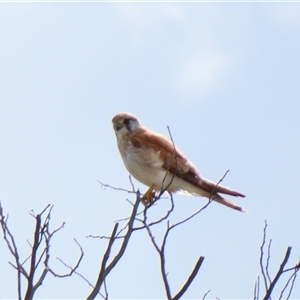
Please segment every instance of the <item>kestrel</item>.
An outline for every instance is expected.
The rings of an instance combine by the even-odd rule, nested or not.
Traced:
[[[136,117],[128,113],[118,113],[113,117],[112,121],[116,136],[119,150],[124,163],[130,174],[136,179],[149,187],[148,191],[143,196],[144,202],[148,203],[152,201],[155,191],[159,192],[165,190],[171,193],[182,191],[194,195],[203,196],[239,211],[245,212],[247,211],[224,198],[219,194],[225,194],[240,197],[246,197],[243,194],[203,178],[189,159],[180,151],[175,146],[172,141],[162,135],[142,126]]]

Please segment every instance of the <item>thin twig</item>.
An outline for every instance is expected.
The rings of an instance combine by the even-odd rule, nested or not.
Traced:
[[[268,289],[267,276],[266,276],[263,264],[264,250],[266,235],[267,225],[268,225],[266,220],[265,219],[265,224],[263,232],[263,240],[260,249],[260,263],[261,273],[262,273],[265,286],[265,287],[266,293]]]
[[[169,198],[171,203],[171,207],[170,208],[163,217],[160,218],[147,224],[148,227],[150,227],[158,224],[162,222],[168,218],[173,211],[175,206],[174,203],[173,196],[170,192],[169,194]],[[133,228],[134,232],[136,230],[140,230],[145,228],[145,226],[140,226],[142,227],[137,227]],[[149,206],[146,206],[144,210],[144,211],[141,212],[145,215],[149,208]],[[142,223],[145,221],[137,218],[136,220],[140,221]]]
[[[209,290],[203,295],[202,300],[205,300],[206,296],[210,293],[210,290]]]
[[[177,226],[182,224],[188,221],[197,215],[205,209],[210,205],[211,201],[209,201],[197,211],[191,215],[184,219],[176,223],[171,226],[171,229],[177,227]]]
[[[102,189],[110,188],[111,189],[119,191],[122,191],[133,194],[135,193],[134,189],[133,191],[122,188],[118,188],[102,182],[100,180],[96,180],[100,183]]]
[[[260,277],[259,275],[255,285],[254,299],[260,300],[259,299],[260,285]]]
[[[53,235],[63,228],[64,223],[59,227],[51,232],[49,228],[53,206],[49,204],[43,209],[41,213],[34,215],[34,211],[32,209],[29,213],[35,220],[34,236],[32,245],[27,239],[31,252],[21,264],[14,237],[7,226],[7,217],[5,222],[5,220],[2,207],[0,202],[0,215],[1,219],[0,221],[4,236],[4,238],[11,253],[15,259],[17,265],[10,264],[17,270],[18,282],[18,299],[22,299],[21,290],[21,274],[27,279],[27,287],[24,298],[26,300],[32,299],[39,286],[41,286],[48,272],[54,273],[49,266],[50,250],[50,242]],[[36,275],[37,271],[40,267],[41,262],[44,258],[44,267],[38,277]],[[29,272],[25,270],[24,266],[27,261],[29,261]],[[82,258],[82,255],[78,262],[73,271],[77,269]],[[82,249],[76,240],[75,241],[78,245],[83,253]],[[47,214],[44,218],[44,215],[47,211]]]
[[[90,287],[94,288],[94,287],[89,280],[80,273],[76,271],[73,271],[73,273],[77,275],[83,279]],[[57,257],[57,261],[58,259],[61,263],[72,271],[73,269],[73,267],[72,267],[67,264],[61,259]],[[105,296],[101,293],[99,291],[99,295],[104,299],[105,299]],[[53,275],[56,276],[58,275]]]
[[[167,299],[178,299],[181,298],[195,278],[202,264],[204,257],[200,256],[195,266],[188,279],[177,294],[172,298],[171,293],[170,286],[168,281],[165,263],[165,249],[168,236],[171,230],[180,225],[186,222],[194,217],[202,211],[212,202],[210,198],[206,205],[202,207],[197,211],[191,215],[184,219],[176,223],[171,226],[169,225],[169,221],[167,221],[167,229],[163,237],[162,245],[159,247],[155,240],[155,238],[151,231],[149,224],[147,222],[147,209],[144,210],[144,216],[143,220],[140,220],[143,224],[145,226],[139,227],[141,229],[146,228],[149,236],[154,247],[159,254],[160,262],[161,273],[165,288]],[[174,209],[174,205],[172,195],[171,193],[170,195],[172,203],[172,206],[170,210],[166,215],[164,219],[160,219],[158,223],[168,218],[170,214]],[[228,169],[223,176],[219,181],[214,188],[215,190],[225,177],[229,171]],[[214,192],[212,190],[212,195]]]
[[[108,289],[107,288],[106,279],[104,279],[104,284],[105,296],[105,300],[108,300]]]
[[[209,197],[209,201],[212,201],[212,198],[211,198],[216,192],[217,188],[227,175],[230,171],[229,169],[228,169],[221,178],[216,184],[213,189]]]
[[[200,256],[193,270],[188,279],[184,285],[181,289],[176,295],[173,299],[180,299],[187,290],[188,289],[190,285],[193,281],[197,274],[204,260],[204,257],[202,256]]]
[[[292,280],[292,284],[288,294],[288,297],[285,299],[289,299],[289,298],[291,294],[292,288],[295,280],[297,276],[297,271],[299,270],[295,269],[294,270],[294,271],[289,278],[286,283],[284,287],[281,292],[279,299],[279,300],[282,299],[283,295],[285,291],[289,285]]]
[[[99,292],[102,284],[105,279],[106,275],[106,265],[110,255],[111,249],[115,240],[115,235],[116,235],[119,223],[116,223],[114,226],[111,236],[111,238],[107,247],[107,249],[103,257],[99,274],[97,281],[95,285],[95,286],[90,294],[87,298],[89,300],[94,299]]]
[[[133,183],[131,174],[129,174],[129,181],[130,181],[133,192],[136,193],[136,191]]]
[[[49,269],[45,268],[35,284],[34,283],[34,276],[41,260],[45,254],[45,262],[47,263],[50,257],[49,250],[50,245],[49,244],[51,236],[48,239],[46,235],[47,234],[51,213],[53,208],[52,204],[51,208],[49,203],[40,213],[35,216],[36,223],[33,242],[31,255],[30,260],[30,269],[27,280],[27,287],[24,299],[32,299],[34,294],[37,289],[42,283]],[[41,254],[38,258],[37,256],[39,248],[43,239],[45,239],[46,245]],[[42,218],[43,214],[47,211],[50,206],[50,208],[43,224],[42,223]],[[31,211],[31,215],[33,216],[33,211]]]
[[[158,245],[155,240],[155,238],[152,233],[150,227],[147,223],[147,210],[144,211],[144,218],[142,221],[146,229],[154,247],[159,254],[160,262],[161,273],[166,293],[168,299],[179,299],[186,291],[196,276],[202,264],[204,257],[200,257],[197,262],[187,281],[176,295],[172,298],[170,286],[168,281],[165,263],[165,249],[168,235],[172,229],[181,224],[189,220],[196,215],[211,203],[209,201],[205,206],[200,209],[195,213],[183,220],[170,226],[167,220],[167,229],[164,235],[162,243],[160,247]],[[171,198],[173,196],[170,194]]]
[[[297,270],[297,272],[300,268],[300,262],[298,262],[295,266],[284,270],[283,273],[288,272],[293,270]]]
[[[134,206],[132,210],[131,216],[127,227],[127,231],[124,237],[123,241],[117,254],[108,266],[106,266],[110,253],[111,249],[116,238],[118,223],[115,224],[107,249],[103,257],[98,277],[94,288],[87,298],[87,300],[90,300],[95,298],[100,290],[103,283],[107,276],[110,272],[115,266],[124,254],[131,236],[134,222],[138,209],[141,199],[140,194],[137,190],[136,197],[136,201]]]
[[[264,298],[264,300],[268,300],[271,296],[271,294],[276,284],[283,272],[285,266],[289,258],[292,248],[293,247],[288,247],[284,258],[275,277],[271,283],[268,289]]]
[[[83,258],[84,254],[83,249],[77,240],[74,238],[75,243],[76,243],[80,250],[80,255],[77,261],[75,266],[73,267],[68,266],[63,260],[57,257],[57,261],[58,260],[62,263],[69,268],[70,268],[70,272],[65,274],[58,274],[51,269],[48,265],[49,264],[45,264],[46,268],[51,272],[53,276],[61,278],[68,277],[72,276],[73,273],[76,273],[77,268],[78,269],[81,262]]]
[[[160,199],[161,197],[164,193],[171,185],[172,184],[178,170],[178,159],[176,153],[176,148],[172,135],[170,128],[167,126],[168,131],[171,141],[173,145],[173,153],[175,160],[175,172],[173,173],[172,174],[170,182],[169,182],[165,188],[164,187],[164,183],[167,178],[169,174],[169,170],[171,163],[171,161],[172,157],[168,157],[169,161],[169,165],[166,173],[162,181],[162,185],[161,190],[156,200]]]
[[[21,274],[22,274],[27,277],[27,273],[26,271],[21,264],[15,240],[7,225],[8,219],[8,214],[5,221],[5,217],[3,214],[3,208],[1,202],[0,203],[0,220],[1,226],[3,233],[3,237],[8,247],[8,248],[15,260],[16,266],[15,266],[11,263],[10,263],[17,271],[17,283],[18,299],[20,300],[22,299],[21,288]]]
[[[266,262],[266,272],[267,278],[269,282],[268,283],[270,286],[271,280],[269,273],[269,263],[271,255],[271,247],[272,239],[270,239],[268,246],[268,254]]]
[[[292,282],[288,295],[286,299],[287,300],[289,299],[293,290],[294,285],[297,275],[297,271],[295,271],[292,281]]]

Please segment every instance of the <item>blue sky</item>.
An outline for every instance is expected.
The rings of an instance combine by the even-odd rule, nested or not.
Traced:
[[[136,115],[144,125],[168,136],[168,125],[176,144],[193,162],[204,177],[218,181],[228,168],[231,169],[223,184],[246,194],[247,198],[235,201],[250,212],[246,215],[213,203],[201,214],[172,233],[167,248],[167,265],[172,291],[179,289],[200,255],[205,256],[205,262],[185,298],[200,298],[210,289],[210,298],[243,299],[252,298],[254,283],[259,273],[259,249],[265,219],[269,222],[268,234],[273,240],[271,271],[275,272],[284,255],[287,246],[294,246],[290,263],[297,263],[300,251],[299,230],[300,226],[298,186],[300,177],[299,155],[300,151],[300,98],[299,94],[300,72],[300,3],[0,3],[0,198],[5,210],[10,216],[9,225],[15,235],[20,252],[25,258],[29,250],[25,239],[31,239],[34,223],[28,212],[32,209],[39,213],[48,203],[55,204],[52,219],[53,229],[65,221],[66,227],[54,237],[51,250],[53,267],[59,272],[67,271],[54,257],[60,257],[71,265],[79,254],[72,238],[77,239],[85,250],[85,256],[79,272],[94,282],[106,242],[85,238],[90,234],[110,234],[115,220],[128,216],[131,207],[126,200],[130,195],[101,188],[97,179],[118,187],[130,188],[127,172],[119,155],[111,122],[112,115],[125,110]],[[133,236],[126,255],[108,279],[110,298],[165,298],[159,271],[158,258],[145,232]],[[49,275],[36,294],[36,298],[86,298],[90,287],[80,278],[57,279]],[[16,298],[16,274],[7,262],[11,259],[3,240],[0,244],[0,279],[1,285],[0,298]],[[176,208],[171,222],[182,219],[207,202],[202,198],[174,195]],[[300,285],[296,284],[293,296],[300,299]],[[156,229],[158,241],[166,228],[162,226]],[[165,207],[163,203],[154,209],[161,214]],[[135,186],[143,191],[147,188],[136,181]]]

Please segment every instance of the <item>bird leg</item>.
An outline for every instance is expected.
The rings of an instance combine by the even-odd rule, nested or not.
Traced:
[[[155,190],[153,190],[154,185],[152,184],[147,191],[146,191],[141,199],[142,202],[145,206],[151,204],[155,198]]]

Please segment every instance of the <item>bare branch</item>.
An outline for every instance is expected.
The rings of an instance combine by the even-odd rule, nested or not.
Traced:
[[[211,201],[209,201],[197,211],[188,217],[176,223],[171,226],[171,229],[177,227],[177,226],[182,224],[188,221],[193,218],[209,206],[207,205],[210,205]]]
[[[109,243],[106,251],[103,257],[103,258],[99,275],[98,279],[94,288],[92,292],[88,298],[86,299],[94,299],[94,298],[100,289],[101,285],[103,282],[105,278],[106,274],[105,275],[106,269],[106,265],[110,255],[111,249],[115,240],[115,238],[117,231],[119,223],[116,223],[113,229]]]
[[[290,298],[294,285],[297,275],[297,272],[299,269],[297,271],[295,270],[294,274],[291,276],[292,280],[292,282],[288,295],[286,299],[287,300]]]
[[[27,299],[32,299],[35,291],[37,287],[41,284],[42,281],[38,280],[39,285],[34,288],[34,281],[33,283],[35,273],[37,268],[36,262],[38,249],[43,238],[43,231],[41,230],[43,227],[41,224],[41,220],[42,216],[47,209],[48,209],[50,205],[47,205],[45,209],[39,214],[35,215],[36,223],[34,235],[34,239],[30,261],[30,269],[29,274],[27,278],[27,288],[26,293],[24,298]],[[44,225],[45,225],[45,223],[49,224],[46,219],[50,217],[50,213],[52,209],[51,207],[48,214],[46,218]],[[42,280],[45,278],[47,272],[43,272],[41,276]]]
[[[77,275],[83,279],[90,287],[94,288],[94,287],[89,280],[80,273],[75,270],[74,269],[74,268],[65,263],[62,259],[58,258],[56,259],[58,260],[65,266],[71,270],[70,273],[72,272],[73,273]],[[106,299],[106,297],[102,294],[99,292],[97,293],[104,299]],[[52,274],[55,276],[62,277],[62,276],[56,274]]]
[[[51,239],[59,230],[63,228],[64,223],[56,229],[51,232],[49,228],[53,206],[47,205],[40,214],[34,215],[33,209],[28,213],[35,218],[35,224],[34,235],[32,245],[27,239],[31,252],[21,264],[14,237],[7,226],[7,220],[4,219],[2,206],[0,202],[0,215],[1,219],[0,221],[5,240],[9,249],[15,260],[16,264],[9,263],[17,270],[18,280],[18,299],[22,299],[21,290],[21,274],[27,279],[27,287],[25,293],[24,299],[32,299],[39,286],[41,286],[48,272],[54,273],[49,266],[50,250],[50,243]],[[81,249],[82,255],[73,270],[73,273],[78,267],[83,255],[82,249],[76,240],[75,241]],[[36,275],[41,266],[40,265],[43,259],[44,261],[44,266],[38,277]],[[23,266],[29,260],[29,271],[27,272]],[[44,218],[44,215],[47,211],[47,214]]]
[[[148,227],[150,227],[158,224],[162,222],[168,218],[173,211],[175,206],[174,203],[173,196],[170,192],[169,194],[169,198],[171,203],[171,207],[170,208],[166,213],[165,215],[158,219],[147,224]],[[142,212],[145,220],[146,214],[147,212],[150,207],[150,205],[147,205]],[[136,227],[132,229],[134,230],[139,230],[147,228],[144,226],[140,226],[142,227]],[[135,219],[142,223],[145,221],[141,219],[140,219]],[[155,201],[155,202],[160,199],[158,197]]]
[[[107,236],[101,235],[103,236],[97,235],[89,235],[85,237],[89,238],[93,238],[104,239],[110,240],[111,238],[111,236]],[[125,237],[123,236],[117,237],[116,235],[115,239],[121,239]]]
[[[7,245],[9,250],[15,259],[16,266],[14,266],[11,262],[10,264],[16,268],[17,272],[17,281],[18,299],[20,300],[22,299],[21,290],[21,274],[22,274],[27,277],[27,273],[23,267],[20,263],[19,255],[18,252],[14,237],[7,226],[8,217],[7,215],[7,219],[5,222],[5,217],[3,214],[3,208],[1,202],[0,203],[0,221],[3,234],[3,237]]]
[[[170,286],[168,281],[165,263],[165,249],[168,235],[171,230],[177,226],[185,222],[190,219],[198,213],[204,209],[203,207],[192,215],[182,221],[175,224],[171,226],[169,225],[169,221],[167,221],[167,229],[164,235],[162,243],[160,248],[156,242],[149,225],[147,223],[147,210],[144,211],[144,218],[142,221],[146,229],[154,247],[159,254],[160,262],[161,273],[165,289],[167,295],[167,299],[178,299],[182,297],[184,293],[185,293],[196,276],[202,264],[204,257],[201,256],[198,260],[195,266],[188,279],[181,289],[176,295],[177,296],[172,297],[171,292]],[[173,196],[170,194],[171,198]],[[210,203],[208,203],[205,207]]]
[[[129,180],[131,184],[133,192],[136,193],[136,191],[133,183],[131,174],[129,174]]]
[[[268,254],[266,262],[266,267],[265,269],[267,270],[265,270],[267,277],[269,286],[271,282],[271,279],[269,273],[269,263],[271,255],[271,247],[272,239],[270,239],[268,246]]]
[[[75,266],[73,267],[71,267],[68,265],[61,259],[57,257],[57,261],[58,260],[63,264],[70,269],[70,272],[66,274],[58,274],[51,269],[47,263],[45,263],[46,269],[50,270],[49,271],[53,276],[61,278],[68,277],[72,276],[73,273],[79,274],[75,271],[78,269],[81,262],[83,258],[84,254],[83,249],[77,240],[74,238],[75,243],[76,243],[80,250],[80,255],[77,261]]]
[[[230,171],[229,169],[228,169],[217,183],[213,189],[209,197],[209,200],[212,201],[211,197],[215,194],[216,190],[219,185],[224,179]]]
[[[87,300],[90,300],[95,298],[100,290],[101,287],[110,271],[114,268],[123,255],[127,247],[130,238],[133,231],[133,226],[134,222],[138,209],[141,199],[139,191],[137,191],[136,196],[136,200],[127,226],[127,230],[120,248],[117,254],[108,266],[106,266],[110,253],[112,247],[116,238],[117,231],[119,223],[116,223],[113,230],[107,249],[103,257],[99,274],[94,288],[87,298]]]
[[[277,273],[275,277],[271,283],[264,298],[264,300],[268,300],[269,299],[276,284],[283,272],[285,266],[288,261],[292,248],[293,247],[288,247],[284,258]]]
[[[173,299],[180,299],[187,290],[188,289],[190,285],[193,281],[197,274],[204,260],[204,257],[202,256],[200,256],[193,270],[188,279],[182,288],[176,295]]]
[[[108,300],[108,291],[106,282],[106,278],[104,281],[105,298],[105,300]]]
[[[175,160],[175,165],[176,165],[175,169],[175,173],[173,174],[171,179],[167,186],[163,189],[164,183],[165,180],[169,172],[168,170],[162,182],[162,189],[158,197],[159,199],[163,194],[171,185],[177,172],[178,168],[178,161],[176,153],[176,148],[175,143],[172,136],[171,130],[170,130],[169,126],[167,126],[168,132],[173,145],[173,153]],[[171,156],[169,159],[171,160]]]
[[[289,259],[291,253],[292,247],[288,247],[284,258],[273,280],[272,281],[269,272],[269,266],[271,254],[271,244],[272,240],[269,241],[268,248],[268,254],[266,262],[266,268],[263,263],[264,252],[264,248],[266,241],[266,237],[267,221],[265,221],[264,231],[263,236],[263,240],[260,249],[260,264],[261,272],[263,276],[265,285],[266,293],[263,299],[267,300],[271,299],[271,295],[280,278],[282,274],[286,272],[293,271],[281,292],[279,299],[281,299],[284,293],[288,287],[291,281],[292,283],[288,294],[288,298],[290,297],[297,274],[300,268],[300,262],[293,267],[285,269],[285,265],[286,265]],[[255,298],[259,299],[259,287],[255,288]]]
[[[259,279],[260,279],[258,275],[258,278],[256,282],[255,281],[254,291],[254,295],[253,299],[256,300],[256,299],[258,300],[259,298]]]
[[[168,132],[173,145],[173,153],[175,160],[175,165],[176,165],[175,169],[175,173],[172,174],[170,182],[168,183],[166,187],[164,187],[164,185],[165,181],[169,174],[169,167],[162,181],[161,191],[160,192],[156,198],[156,200],[160,199],[164,192],[168,190],[168,189],[171,185],[176,175],[178,166],[178,162],[176,154],[176,148],[172,135],[171,131],[169,127],[170,126],[167,126]],[[167,158],[171,161],[172,157]]]
[[[102,189],[104,189],[109,188],[114,190],[121,191],[133,194],[136,193],[133,189],[133,191],[122,188],[118,188],[102,182],[100,180],[96,180],[100,183]]]
[[[206,296],[210,293],[210,290],[209,290],[203,295],[202,300],[205,300]]]
[[[164,235],[162,243],[160,248],[156,242],[154,236],[152,233],[149,225],[152,224],[152,225],[160,223],[168,218],[170,214],[174,208],[173,198],[171,193],[169,193],[172,205],[170,210],[167,213],[164,218],[152,223],[147,224],[147,207],[145,208],[143,216],[143,220],[138,220],[142,222],[144,226],[137,228],[140,229],[146,228],[146,229],[154,247],[159,255],[160,261],[161,273],[165,288],[166,293],[168,299],[177,299],[181,298],[195,278],[202,264],[204,257],[200,256],[196,264],[187,281],[176,295],[172,298],[171,293],[170,286],[167,278],[167,274],[165,264],[165,250],[167,238],[171,230],[180,225],[186,222],[194,217],[202,211],[211,203],[211,199],[209,199],[208,203],[202,207],[197,211],[183,220],[176,223],[171,226],[169,225],[169,221],[167,221],[167,229]],[[228,169],[223,176],[216,185],[215,190],[225,177],[229,171]],[[161,192],[157,199],[159,199],[159,196],[163,194]],[[213,196],[214,191],[212,191]]]
[[[298,271],[300,268],[300,260],[295,266],[284,270],[283,273],[286,272],[288,272],[294,270]]]
[[[262,273],[265,286],[265,290],[267,291],[268,289],[267,274],[266,276],[265,270],[263,265],[264,251],[265,242],[266,236],[267,222],[265,219],[265,224],[263,234],[263,240],[260,249],[260,263],[261,273]]]
[[[197,211],[188,217],[179,222],[172,225],[171,228],[171,229],[188,221],[197,215],[202,211],[207,208],[210,204],[212,200],[211,199],[212,196],[217,187],[223,180],[226,176],[228,174],[229,170],[227,170],[222,177],[217,183],[214,188],[207,203]]]
[[[297,273],[298,269],[294,269],[294,271],[289,278],[280,294],[279,300],[282,299],[283,295],[285,291],[289,285],[292,280],[292,282],[288,295],[289,296],[285,299],[289,299],[290,296],[293,288],[294,282],[297,276]]]

